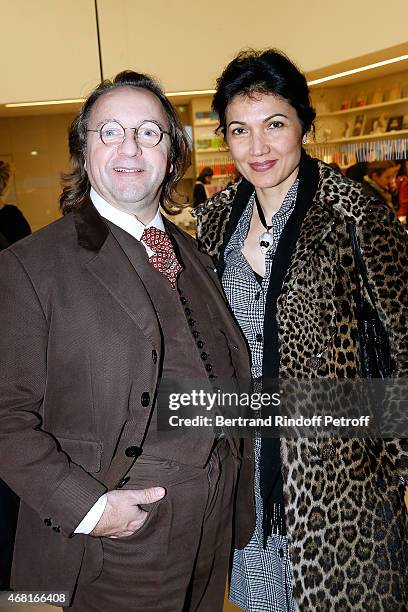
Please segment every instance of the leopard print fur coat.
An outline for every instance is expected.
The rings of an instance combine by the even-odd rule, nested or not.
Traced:
[[[404,500],[404,481],[408,476],[408,453],[405,440],[370,438],[332,438],[322,440],[281,438],[281,454],[288,539],[294,574],[294,594],[301,612],[342,612],[360,610],[396,612],[408,609],[407,515]],[[389,336],[394,362],[393,377],[408,377],[407,306],[406,277],[408,266],[406,234],[390,209],[364,194],[360,185],[340,175],[317,160],[319,173],[318,187],[302,225],[277,304],[278,342],[281,378],[311,379],[322,377],[337,379],[358,377],[359,365],[353,273],[354,265],[346,221],[355,222],[361,249],[379,314]],[[198,241],[201,249],[217,260],[239,183],[226,189],[196,209]]]

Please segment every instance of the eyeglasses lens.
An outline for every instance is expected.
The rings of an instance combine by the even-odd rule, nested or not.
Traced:
[[[140,146],[151,148],[157,145],[160,141],[162,137],[162,132],[158,125],[152,122],[143,122],[137,129],[129,128],[135,132],[134,136]],[[101,140],[106,145],[116,146],[122,144],[125,138],[126,130],[118,122],[109,122],[102,126],[100,133]]]

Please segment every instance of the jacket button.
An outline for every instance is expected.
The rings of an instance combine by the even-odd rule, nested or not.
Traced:
[[[204,352],[202,352],[201,355],[201,359],[205,361],[206,359],[207,361],[208,355],[208,354]]]
[[[131,446],[127,448],[126,447],[125,454],[128,457],[138,458],[142,453],[142,449],[140,447],[136,446]]]
[[[183,296],[179,299],[181,299],[181,302],[184,306],[187,302],[187,299]]]
[[[157,352],[154,348],[152,351],[152,357],[153,363],[156,363],[157,361]]]
[[[51,526],[52,524],[52,522],[50,518],[45,518],[44,521],[43,521],[46,526]]]
[[[148,392],[144,392],[141,396],[141,404],[144,408],[145,407],[149,406],[150,402],[150,395]]]
[[[205,369],[209,372],[211,372],[211,371],[213,367],[210,363],[208,363],[205,365]]]
[[[130,477],[123,477],[119,482],[117,486],[117,488],[121,488],[127,484],[128,481],[129,483]]]

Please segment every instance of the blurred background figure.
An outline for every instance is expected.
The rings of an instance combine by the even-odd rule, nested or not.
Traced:
[[[0,251],[6,248],[10,245],[2,233],[0,231]]]
[[[18,498],[1,479],[0,482],[0,590],[9,590],[10,574],[16,525],[18,512],[19,502]],[[0,159],[0,251],[11,244],[31,233],[30,226],[19,209],[15,205],[6,204],[5,200],[8,192],[13,174],[11,164]]]
[[[349,166],[345,172],[346,177],[358,182],[362,183],[367,172],[369,164],[368,162],[358,162],[350,166]]]
[[[197,178],[194,188],[193,195],[193,206],[195,207],[200,204],[206,201],[210,196],[206,188],[206,185],[211,185],[212,179],[214,173],[211,167],[207,166],[202,169],[202,170]]]
[[[16,206],[6,203],[7,194],[10,186],[13,173],[11,164],[0,159],[0,232],[9,245],[32,233],[30,227],[22,212]]]
[[[369,163],[367,171],[362,184],[364,189],[367,194],[383,201],[392,209],[396,211],[398,204],[398,194],[396,180],[396,176],[399,169],[399,164],[391,160],[383,160]]]
[[[408,209],[408,160],[404,160],[399,160],[400,166],[396,179],[398,195],[398,204],[397,215],[400,221],[406,226],[406,220]]]
[[[340,174],[342,174],[342,171],[340,166],[335,162],[332,162],[328,164],[331,168]]]

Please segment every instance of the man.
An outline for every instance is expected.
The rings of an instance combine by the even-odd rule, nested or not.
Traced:
[[[231,540],[231,518],[238,462],[237,445],[229,435],[214,435],[214,431],[180,434],[157,431],[156,397],[160,386],[174,390],[180,381],[193,381],[210,390],[219,381],[250,377],[246,349],[224,303],[211,261],[197,250],[194,242],[161,216],[158,205],[167,206],[189,162],[188,141],[172,107],[157,84],[144,75],[127,71],[95,88],[69,131],[73,167],[60,201],[65,217],[2,253],[0,260],[0,311],[4,330],[0,342],[0,475],[22,499],[13,564],[14,589],[68,591],[72,611],[221,611]],[[244,537],[249,536],[252,528],[250,517]]]

